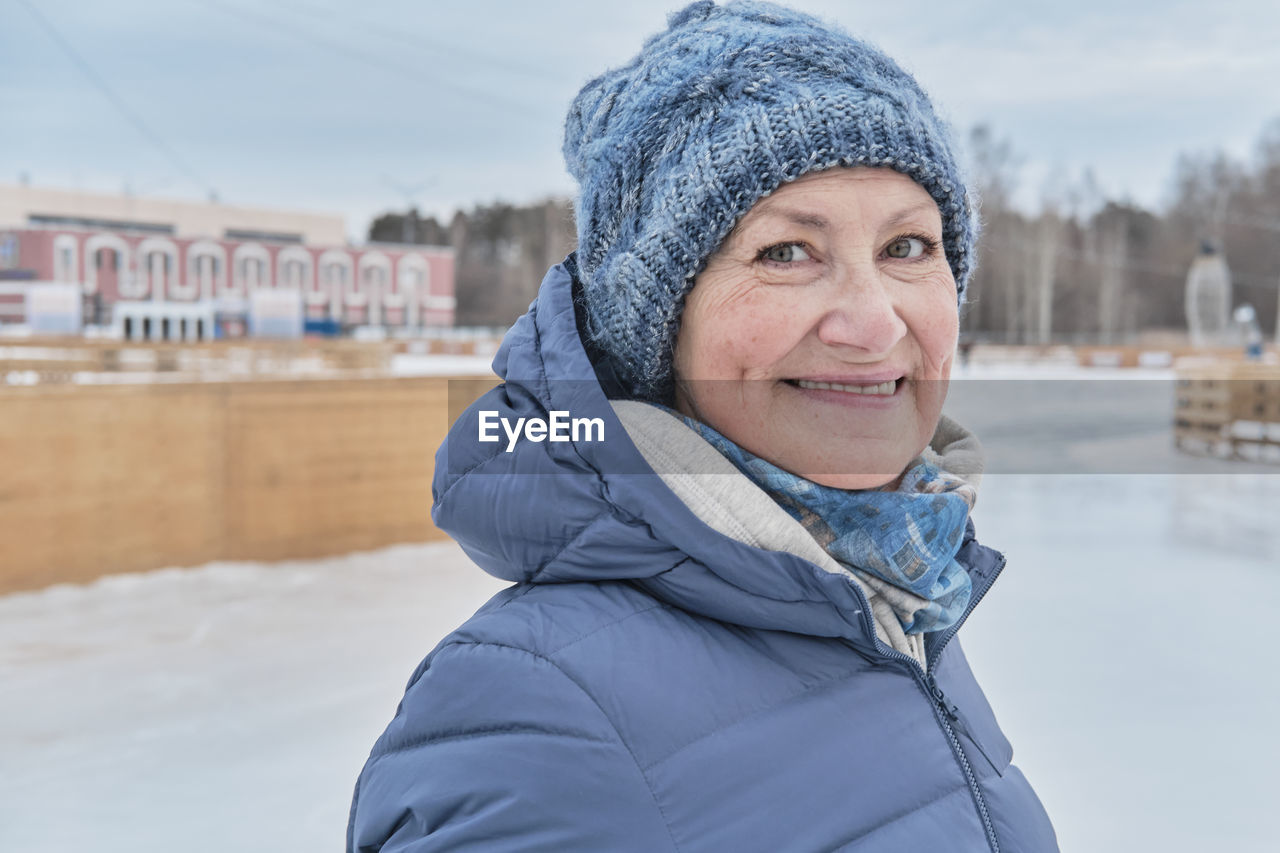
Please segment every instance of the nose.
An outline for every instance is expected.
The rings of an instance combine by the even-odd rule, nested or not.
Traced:
[[[907,327],[899,312],[892,286],[884,281],[873,263],[847,270],[834,281],[828,292],[828,303],[816,329],[818,338],[828,346],[854,349],[870,354],[887,354],[907,333]]]

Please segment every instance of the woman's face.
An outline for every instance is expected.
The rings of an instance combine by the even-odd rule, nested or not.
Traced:
[[[943,252],[940,211],[926,191],[908,177],[889,169],[837,168],[806,175],[760,200],[742,219],[696,280],[687,300],[674,355],[677,408],[716,429],[738,445],[784,469],[821,484],[846,489],[868,489],[896,482],[907,464],[926,447],[936,427],[946,392],[958,331],[956,283]]]

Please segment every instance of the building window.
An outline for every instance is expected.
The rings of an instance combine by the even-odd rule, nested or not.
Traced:
[[[62,282],[70,282],[76,280],[74,275],[75,263],[74,248],[67,246],[60,246],[55,257],[55,280]]]
[[[283,266],[282,277],[284,287],[291,289],[302,289],[305,285],[307,266],[300,260],[296,259],[286,260]]]
[[[348,269],[347,265],[339,262],[332,262],[325,265],[323,269],[322,275],[327,285],[336,288],[341,288],[345,286],[348,279]]]
[[[255,257],[245,257],[240,260],[239,277],[245,289],[252,290],[262,287],[266,281],[266,264],[263,259]]]
[[[214,280],[218,277],[220,269],[219,261],[217,257],[210,255],[202,255],[196,259],[196,267],[198,280],[201,286],[202,290],[207,287],[211,288]]]
[[[150,286],[150,292],[154,298],[164,298],[172,284],[172,276],[174,271],[175,259],[168,251],[154,250],[147,254],[143,266],[146,273],[146,280]]]
[[[363,272],[364,280],[363,285],[367,290],[376,289],[380,290],[384,288],[387,282],[386,270],[380,266],[367,266]]]
[[[173,261],[172,257],[169,253],[162,251],[153,251],[148,256],[147,265],[152,275],[157,277],[158,280],[160,276],[168,277],[173,269]]]

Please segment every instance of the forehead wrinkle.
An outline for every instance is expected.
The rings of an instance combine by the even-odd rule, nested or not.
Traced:
[[[758,211],[758,215],[752,219],[769,218],[781,219],[793,224],[825,231],[830,229],[830,224],[826,217],[819,214],[803,210],[774,205],[765,207]]]
[[[890,227],[901,225],[920,215],[928,215],[932,213],[937,213],[940,222],[941,215],[935,203],[930,201],[918,204],[902,209],[885,220],[884,225]]]
[[[744,232],[756,228],[770,220],[779,220],[789,224],[821,231],[828,231],[831,227],[830,221],[819,214],[799,209],[788,208],[783,206],[762,204],[741,219],[728,236],[725,243],[736,242]]]
[[[761,206],[749,220],[745,220],[739,225],[753,225],[764,219],[778,219],[791,224],[823,231],[831,230],[831,223],[826,217],[810,211],[774,204]],[[892,228],[910,221],[917,217],[937,213],[937,206],[930,200],[901,209],[883,221],[883,227]]]

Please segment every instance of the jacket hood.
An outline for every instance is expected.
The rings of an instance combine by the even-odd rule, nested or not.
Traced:
[[[793,553],[763,550],[718,532],[699,519],[650,467],[617,417],[580,336],[574,305],[574,279],[564,263],[550,269],[531,308],[508,332],[492,366],[504,382],[476,401],[458,418],[436,456],[433,519],[482,569],[499,578],[520,583],[629,580],[664,602],[702,615],[742,626],[848,639],[875,650],[874,630],[861,593],[849,576],[827,571]],[[509,440],[501,422],[513,426],[523,419],[549,420],[552,412],[566,413],[561,418],[597,420],[604,430],[565,431],[564,441]],[[975,543],[971,521],[958,559],[973,578],[975,604],[1000,570],[1000,555]],[[494,440],[480,441],[482,426]]]

